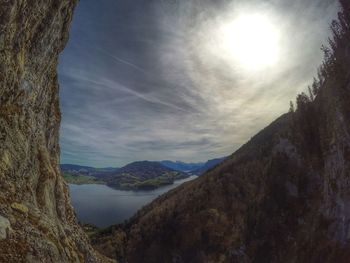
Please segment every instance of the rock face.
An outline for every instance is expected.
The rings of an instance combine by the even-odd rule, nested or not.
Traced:
[[[77,224],[74,212],[70,204],[67,187],[59,173],[59,151],[58,138],[60,119],[57,76],[56,69],[59,52],[63,49],[68,37],[68,30],[76,0],[48,0],[42,1],[20,0],[13,0],[0,2],[0,262],[100,262],[99,257],[91,247],[85,235]]]
[[[189,182],[161,197],[143,209],[123,227],[124,235],[120,234],[121,228],[110,229],[94,241],[97,248],[109,254],[117,252],[121,261],[130,263],[145,262],[199,263],[212,262],[242,263],[255,262],[306,262],[349,262],[350,256],[350,8],[348,1],[342,1],[344,12],[340,15],[338,23],[333,23],[334,39],[331,43],[333,51],[326,50],[325,65],[321,68],[320,79],[315,85],[316,97],[303,94],[298,97],[298,109],[282,116],[255,137],[220,165],[195,181]],[[109,237],[115,242],[115,250],[111,250]]]

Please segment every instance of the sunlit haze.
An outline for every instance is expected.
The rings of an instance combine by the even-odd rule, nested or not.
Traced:
[[[219,33],[222,37],[222,42],[226,53],[230,56],[232,56],[233,63],[238,63],[247,69],[259,69],[263,67],[275,65],[278,61],[279,57],[279,33],[277,28],[264,15],[254,14],[256,15],[243,14],[237,18],[224,24],[219,30]]]
[[[310,84],[318,66],[322,61],[321,45],[326,43],[330,34],[329,25],[339,9],[335,0],[282,0],[266,1],[220,0],[216,1],[202,0],[123,1],[108,0],[104,1],[86,0],[79,2],[74,18],[69,43],[60,58],[59,75],[62,116],[61,137],[61,162],[93,166],[120,166],[136,160],[161,160],[166,159],[193,162],[202,161],[231,154],[260,130],[288,110],[290,101]]]

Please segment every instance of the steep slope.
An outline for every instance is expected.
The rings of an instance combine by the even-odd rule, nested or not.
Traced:
[[[70,204],[67,187],[60,175],[59,168],[59,153],[58,138],[60,119],[57,76],[56,69],[59,54],[68,38],[68,29],[76,0],[52,0],[42,1],[14,0],[12,1],[1,1],[0,8],[0,262],[100,262],[101,260],[91,247],[84,233],[77,224],[74,212]]]
[[[195,181],[189,182],[159,198],[151,204],[137,213],[123,229],[118,228],[106,230],[95,242],[99,249],[111,254],[111,247],[104,246],[110,239],[116,248],[112,252],[118,254],[120,259],[125,262],[185,262],[241,262],[349,262],[350,254],[350,85],[350,7],[348,1],[342,0],[343,10],[338,23],[333,23],[334,41],[330,42],[333,49],[332,55],[327,49],[325,63],[320,69],[321,77],[315,86],[316,98],[308,97],[303,94],[298,97],[298,110],[282,116],[255,137],[220,165]]]
[[[185,173],[174,170],[164,166],[158,162],[142,161],[131,163],[119,169],[115,172],[108,175],[97,177],[108,183],[106,184],[119,189],[132,190],[148,190],[157,188],[163,185],[173,184],[174,180],[181,179],[188,177],[189,175]]]

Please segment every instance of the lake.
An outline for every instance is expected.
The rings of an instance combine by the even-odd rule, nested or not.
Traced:
[[[117,190],[104,185],[95,184],[77,185],[69,184],[71,199],[73,207],[74,207],[79,221],[83,223],[89,223],[101,227],[108,227],[108,226],[120,223],[134,215],[136,211],[146,205],[159,196],[180,185],[185,182],[195,179],[198,176],[191,176],[185,179],[178,180],[172,185],[165,186],[151,191],[129,191]]]

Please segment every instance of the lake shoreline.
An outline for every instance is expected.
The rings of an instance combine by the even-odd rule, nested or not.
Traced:
[[[163,186],[154,190],[143,191],[139,190],[118,190],[107,185],[95,184],[68,184],[70,189],[70,193],[72,204],[75,209],[80,224],[94,225],[98,228],[104,228],[122,223],[126,220],[130,219],[138,210],[152,202],[153,200],[184,183],[198,178],[198,176],[191,176],[185,179],[177,180],[171,185]]]
[[[127,191],[143,192],[144,191],[152,191],[166,186],[170,186],[176,184],[176,181],[178,181],[186,179],[197,175],[194,175],[188,174],[188,176],[186,177],[175,180],[173,182],[158,184],[160,185],[148,185],[144,187],[140,187],[120,186],[115,186],[104,181],[100,180],[96,177],[92,180],[91,177],[85,179],[86,176],[79,175],[73,176],[69,176],[63,175],[67,184],[78,185],[92,185],[96,184],[105,185],[111,188],[116,190]]]

